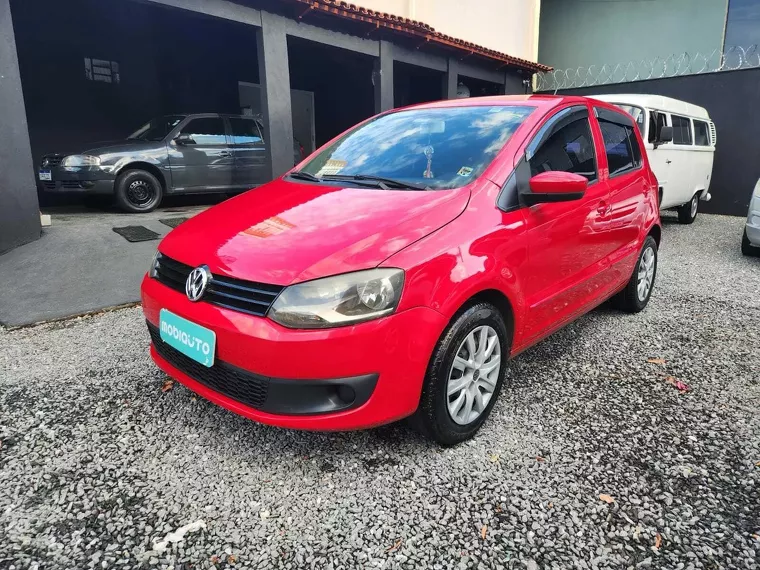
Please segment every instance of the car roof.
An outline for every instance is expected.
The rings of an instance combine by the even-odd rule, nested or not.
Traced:
[[[408,106],[402,109],[427,109],[457,107],[506,105],[507,106],[529,105],[536,107],[543,108],[547,110],[565,103],[575,103],[584,104],[588,101],[587,97],[579,96],[557,95],[499,95],[497,96],[490,96],[445,100],[431,102]]]
[[[697,105],[681,100],[654,94],[624,94],[603,94],[589,96],[592,98],[610,103],[626,104],[679,114],[697,118],[709,120],[710,118],[706,109]]]

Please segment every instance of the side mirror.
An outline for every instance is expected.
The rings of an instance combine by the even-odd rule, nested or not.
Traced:
[[[661,144],[664,143],[671,142],[673,139],[673,126],[661,126],[657,139],[657,142]]]
[[[174,140],[175,143],[180,146],[191,145],[196,144],[193,138],[190,134],[185,133],[183,134],[179,134]]]
[[[588,180],[583,176],[577,174],[561,171],[547,171],[534,176],[529,180],[530,192],[522,192],[520,197],[524,203],[530,206],[541,203],[563,202],[577,200],[582,198],[588,185]]]

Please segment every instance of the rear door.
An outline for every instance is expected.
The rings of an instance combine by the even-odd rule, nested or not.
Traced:
[[[234,157],[234,174],[233,181],[235,186],[245,190],[265,183],[268,179],[268,168],[266,156],[266,149],[260,126],[254,118],[238,117],[228,117],[232,141],[232,150]]]
[[[609,211],[606,230],[611,280],[610,284],[613,289],[629,278],[638,254],[642,219],[646,219],[647,204],[645,198],[648,192],[656,191],[644,166],[642,144],[638,131],[630,117],[615,110],[595,106],[595,114],[601,134],[607,165],[606,181],[609,192]]]
[[[544,124],[527,147],[526,155],[527,167],[521,162],[516,173],[524,185],[530,177],[545,171],[565,171],[583,175],[590,181],[583,199],[567,202],[538,204],[524,209],[528,243],[527,279],[525,284],[526,298],[530,314],[524,333],[529,343],[549,333],[580,313],[599,296],[597,292],[606,285],[606,224],[608,189],[600,174],[602,164],[597,160],[601,145],[598,134],[593,133],[587,105],[576,105],[559,111]]]
[[[691,128],[691,122],[689,118],[684,116],[668,113],[669,122],[673,129],[673,141],[658,147],[658,151],[662,151],[664,160],[667,166],[668,175],[667,184],[664,185],[663,192],[662,209],[684,204],[692,198],[694,189],[693,185],[694,177],[692,171],[693,166],[692,161],[693,136]]]
[[[169,160],[174,190],[195,192],[228,190],[233,184],[234,159],[222,116],[209,116],[189,118],[182,126],[169,144]],[[178,142],[177,137],[183,135],[186,142]]]

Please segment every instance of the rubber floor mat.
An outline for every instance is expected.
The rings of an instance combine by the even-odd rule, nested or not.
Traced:
[[[159,234],[143,226],[127,226],[123,227],[113,227],[113,231],[120,235],[130,242],[139,242],[152,240],[160,238]]]
[[[176,228],[180,224],[185,221],[189,219],[188,217],[174,217],[176,218],[158,219],[161,223],[172,228]]]

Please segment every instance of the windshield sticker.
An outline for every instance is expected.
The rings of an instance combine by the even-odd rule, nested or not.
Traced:
[[[337,174],[347,165],[347,161],[334,159],[329,159],[321,169],[317,172],[316,176],[333,175]]]
[[[457,172],[458,176],[467,177],[471,175],[473,171],[473,168],[464,166]]]

